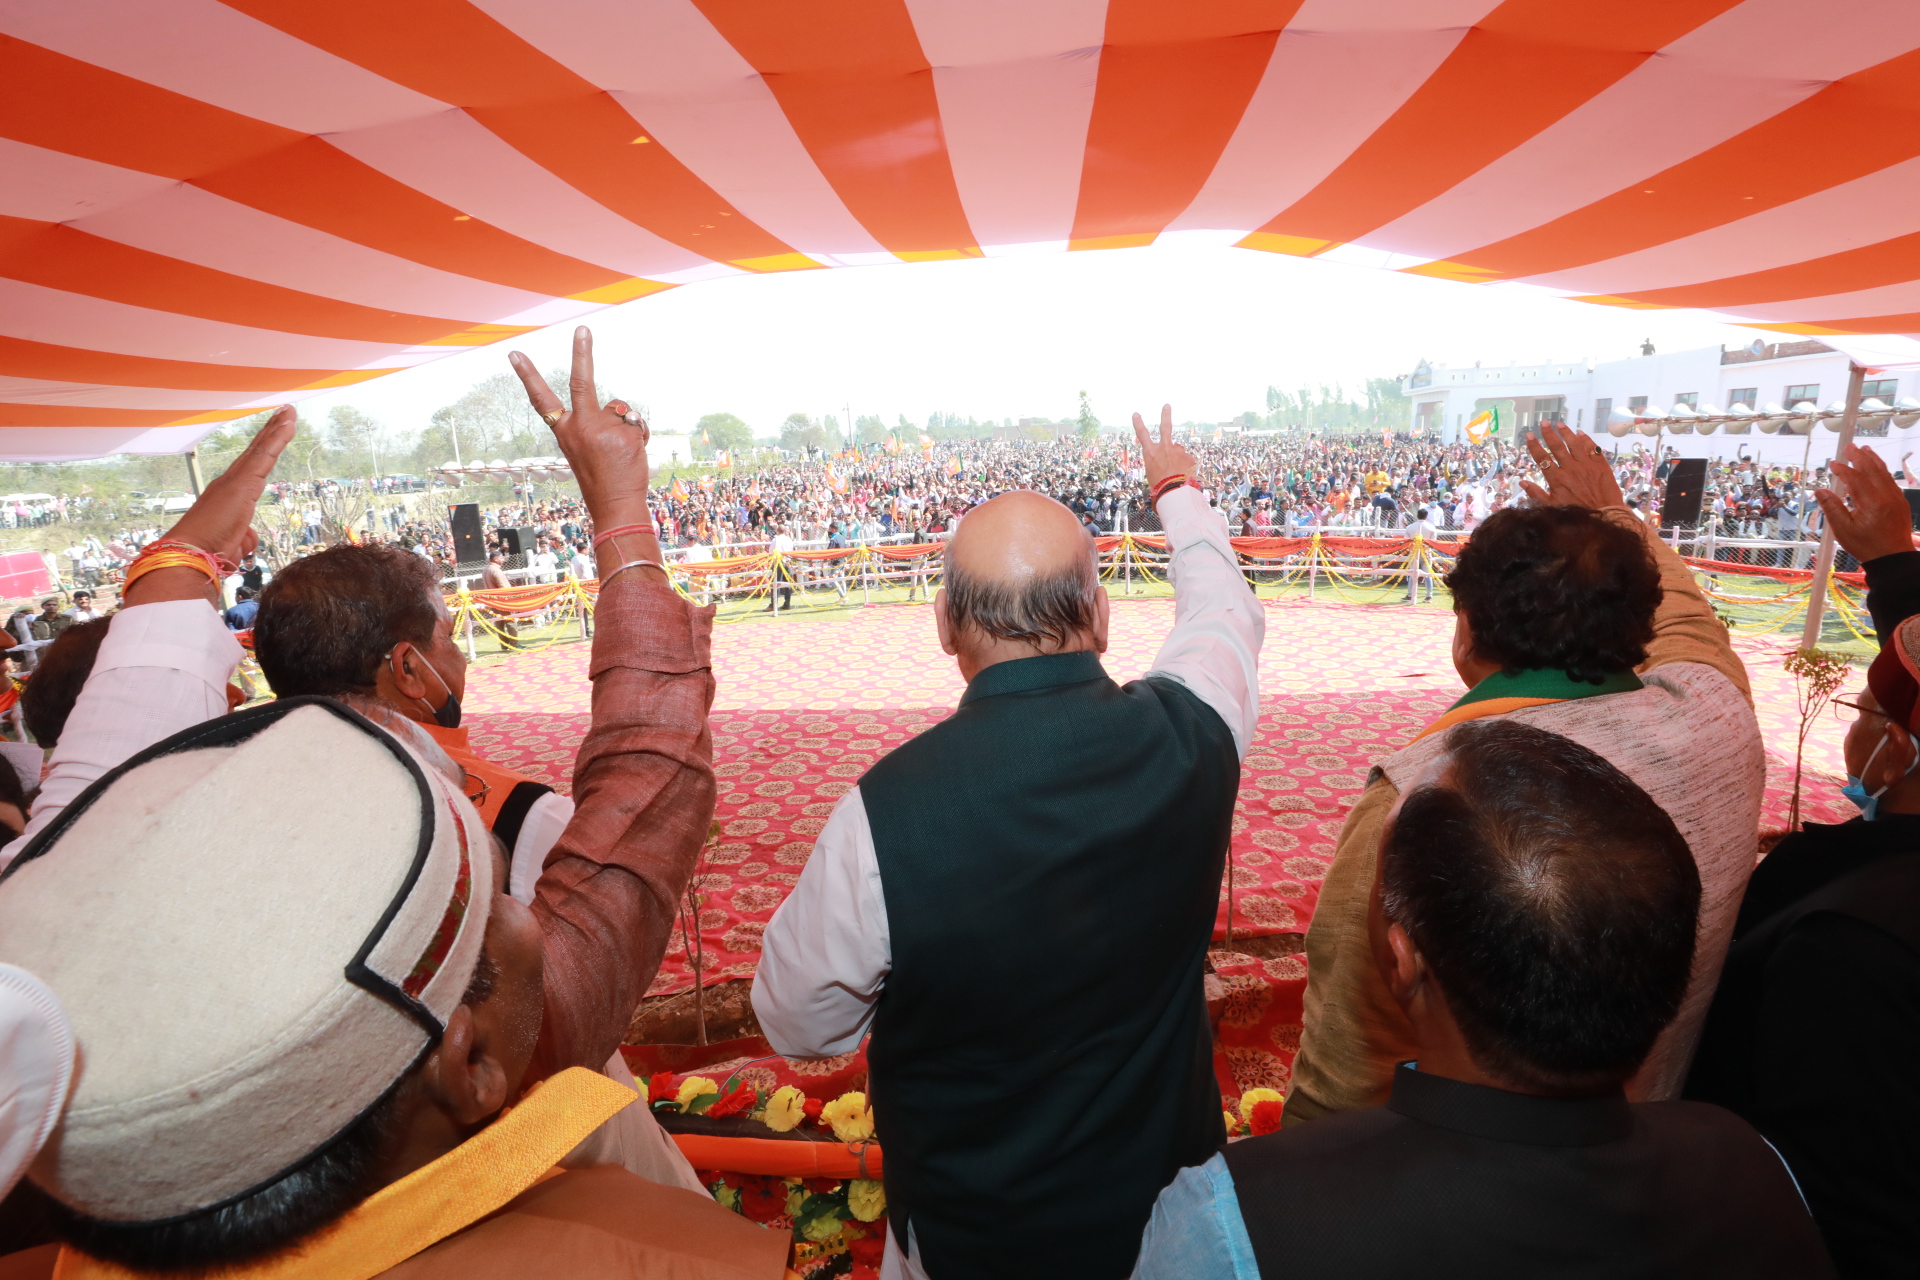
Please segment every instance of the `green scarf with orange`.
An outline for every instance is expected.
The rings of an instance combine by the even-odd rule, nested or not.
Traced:
[[[1512,672],[1498,671],[1482,679],[1445,713],[1416,736],[1415,741],[1459,723],[1541,705],[1637,690],[1644,684],[1633,671],[1610,672],[1596,681],[1575,680],[1562,670],[1529,669]]]

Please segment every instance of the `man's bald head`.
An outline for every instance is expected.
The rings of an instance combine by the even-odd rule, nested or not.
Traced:
[[[1042,652],[1059,651],[1079,634],[1096,629],[1100,591],[1091,538],[1067,507],[1037,492],[1016,489],[973,509],[963,520],[946,550],[946,618],[954,638],[962,644],[984,638],[1034,645]]]

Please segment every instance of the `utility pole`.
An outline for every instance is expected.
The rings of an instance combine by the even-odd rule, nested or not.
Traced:
[[[189,484],[192,493],[196,498],[201,495],[204,485],[198,457],[198,450],[197,445],[186,454]]]

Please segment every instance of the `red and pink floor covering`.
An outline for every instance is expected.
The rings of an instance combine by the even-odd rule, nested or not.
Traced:
[[[950,659],[939,650],[930,611],[922,604],[873,607],[833,620],[780,619],[719,627],[713,642],[718,689],[713,719],[721,837],[708,854],[701,922],[708,982],[751,975],[764,926],[796,880],[834,803],[881,754],[950,713],[964,687]],[[1304,932],[1346,810],[1362,788],[1371,762],[1409,740],[1464,691],[1448,660],[1453,615],[1440,608],[1269,601],[1259,734],[1244,767],[1234,830],[1234,937]],[[587,645],[570,643],[472,670],[466,702],[475,749],[564,790],[588,718]],[[1305,963],[1298,954],[1265,959],[1222,949],[1213,958],[1229,994],[1220,1018],[1223,1088],[1286,1087],[1298,1038]],[[1792,640],[1780,636],[1735,641],[1749,667],[1770,759],[1763,830],[1785,826],[1797,723],[1794,683],[1780,666]],[[1122,681],[1144,674],[1173,621],[1171,601],[1115,601],[1107,670]],[[1840,724],[1824,715],[1808,740],[1808,817],[1835,822],[1851,812],[1838,791]],[[676,937],[652,994],[688,990],[693,978]],[[1225,892],[1215,941],[1227,936]],[[819,1075],[829,1064],[807,1064],[804,1075]]]

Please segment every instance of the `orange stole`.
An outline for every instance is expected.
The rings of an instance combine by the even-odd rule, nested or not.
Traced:
[[[539,781],[505,768],[476,754],[469,743],[468,730],[461,728],[448,729],[432,723],[420,723],[419,727],[432,737],[455,762],[484,782],[489,787],[484,802],[476,806],[488,828],[492,828],[506,800],[521,781]]]
[[[220,1272],[230,1280],[370,1280],[423,1250],[486,1217],[547,1176],[558,1173],[557,1162],[608,1119],[640,1099],[634,1091],[584,1067],[573,1067],[552,1076],[494,1123],[447,1154],[375,1193],[335,1224],[288,1253]],[[63,1247],[52,1280],[139,1280],[139,1274]]]
[[[1454,707],[1423,729],[1408,745],[1434,733],[1442,731],[1458,723],[1567,700],[1556,698],[1534,697],[1506,697],[1488,699]]]

